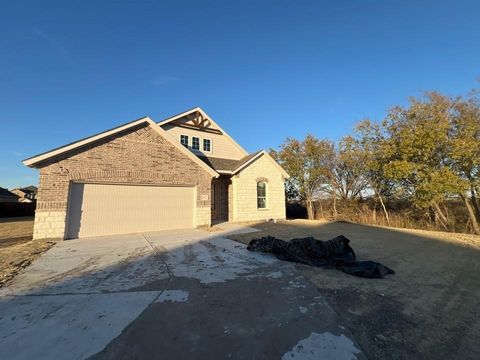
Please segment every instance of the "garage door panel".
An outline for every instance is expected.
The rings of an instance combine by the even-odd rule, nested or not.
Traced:
[[[89,184],[72,184],[69,208],[69,220],[68,234],[69,238],[141,232],[183,228],[190,228],[194,226],[194,187],[171,187],[123,185]]]

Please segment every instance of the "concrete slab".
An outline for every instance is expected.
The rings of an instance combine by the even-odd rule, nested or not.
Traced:
[[[322,349],[327,348],[333,359],[350,353],[352,358],[363,358],[358,345],[339,320],[336,314],[304,277],[300,275],[293,265],[281,262],[268,255],[248,252],[243,245],[224,238],[224,232],[209,232],[198,230],[183,230],[66,241],[59,243],[16,278],[10,286],[0,292],[0,352],[3,357],[11,359],[37,359],[64,358],[81,359],[92,356],[99,359],[162,358],[168,359],[207,358],[253,358],[276,359],[292,354],[297,359],[308,359],[297,347],[309,344],[308,354],[325,354]],[[224,231],[250,231],[237,228]]]
[[[86,294],[46,296],[31,296],[1,297],[0,302],[1,315],[0,322],[0,351],[2,359],[85,359],[99,352],[114,338],[120,335],[123,329],[134,319],[158,296],[158,292],[126,292],[128,293]]]
[[[257,232],[261,231],[253,227],[246,226],[240,223],[224,222],[220,222],[215,225],[215,227],[220,229],[222,230],[222,234],[223,236],[228,235],[240,234],[244,234],[256,232]]]
[[[60,242],[43,255],[24,272],[16,277],[13,283],[8,287],[0,290],[0,295],[41,295],[99,293],[128,291],[133,286],[143,282],[158,280],[159,277],[168,278],[168,273],[164,265],[152,256],[152,248],[144,239],[142,234],[127,235],[79,239]]]
[[[326,359],[349,360],[356,357],[354,355],[360,353],[360,349],[356,348],[352,341],[343,335],[336,336],[328,332],[326,332],[321,334],[311,333],[309,337],[300,341],[293,349],[282,356],[282,360],[300,359],[309,360]]]

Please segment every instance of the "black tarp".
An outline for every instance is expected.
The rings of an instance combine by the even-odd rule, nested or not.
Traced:
[[[300,263],[318,267],[324,267],[335,268],[352,275],[369,278],[382,278],[388,274],[394,274],[394,271],[379,263],[371,261],[356,261],[356,257],[353,249],[349,244],[350,240],[344,236],[340,235],[330,240],[323,241],[310,237],[293,239],[289,241],[282,240],[269,236],[258,239],[251,240],[247,248],[248,250],[272,253],[279,259],[282,260]]]

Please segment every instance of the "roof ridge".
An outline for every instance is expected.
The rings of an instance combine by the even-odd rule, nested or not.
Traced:
[[[158,124],[160,124],[171,119],[179,116],[183,114],[185,114],[191,112],[195,110],[200,110],[202,109],[198,106],[195,106],[195,107],[185,110],[173,115],[167,117],[162,120],[155,122]]]

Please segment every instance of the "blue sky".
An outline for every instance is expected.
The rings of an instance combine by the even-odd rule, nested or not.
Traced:
[[[407,96],[418,95],[427,90],[437,90],[450,94],[463,94],[477,86],[480,75],[480,1],[368,1],[121,1],[85,1],[15,1],[2,3],[0,22],[0,186],[9,188],[38,183],[37,171],[20,164],[22,159],[146,115],[158,120],[199,105],[218,122],[248,151],[278,146],[286,137],[302,137],[309,132],[319,137],[338,139],[350,132],[354,124],[364,118],[381,119],[390,106],[404,103]]]

